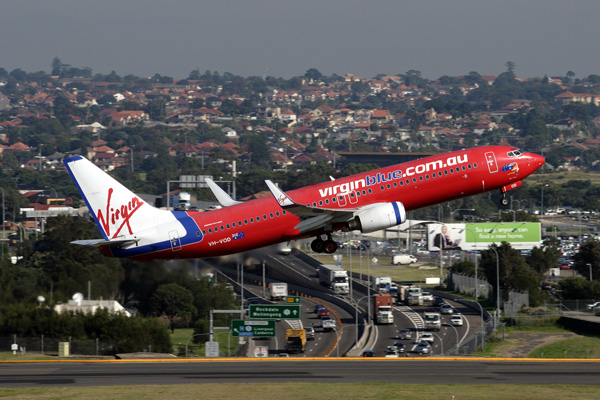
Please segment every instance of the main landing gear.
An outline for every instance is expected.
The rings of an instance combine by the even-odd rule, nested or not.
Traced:
[[[337,250],[338,246],[336,242],[332,239],[331,234],[327,234],[327,238],[328,239],[324,240],[319,236],[311,242],[311,248],[313,252],[320,253],[324,253],[329,254],[333,253]]]

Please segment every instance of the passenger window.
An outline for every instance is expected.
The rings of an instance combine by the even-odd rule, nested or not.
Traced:
[[[211,233],[212,233],[212,228],[209,228],[208,232]]]
[[[421,181],[423,181],[423,176],[420,176],[419,179]]]
[[[250,218],[250,223],[254,223],[254,218]]]
[[[391,189],[391,185],[389,183],[386,185],[388,189]]]
[[[444,174],[447,175],[448,175],[448,170],[444,170]]]
[[[270,213],[269,216],[271,218],[275,217],[274,216],[273,213]]]
[[[234,221],[232,224],[232,227],[236,228],[234,227],[236,227],[236,223]]]
[[[416,183],[417,181],[417,179],[415,178],[413,178],[413,183]]]
[[[335,197],[330,200],[334,203],[336,203],[336,198]]]
[[[214,230],[216,232],[218,232],[218,227],[215,227]]]
[[[249,223],[247,219],[245,219],[244,222],[245,226],[246,225]]]
[[[278,211],[274,214],[278,217],[280,216],[280,213]]]
[[[428,180],[430,179],[429,174],[426,174],[425,178]]]
[[[475,163],[473,164],[474,168],[477,168],[478,167],[477,163]]]
[[[228,224],[226,224],[227,229],[230,229],[230,225]]]

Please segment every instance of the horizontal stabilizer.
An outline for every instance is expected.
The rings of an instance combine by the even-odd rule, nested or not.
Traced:
[[[73,244],[88,246],[97,247],[107,246],[114,247],[123,247],[128,245],[137,243],[140,240],[137,238],[130,238],[126,239],[114,239],[112,240],[96,239],[78,240],[70,242]]]
[[[209,178],[205,178],[205,180],[210,189],[213,193],[217,199],[217,200],[221,205],[226,207],[242,203],[233,199],[220,187],[213,181]]]

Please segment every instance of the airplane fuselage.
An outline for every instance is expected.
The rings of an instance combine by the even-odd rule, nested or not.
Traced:
[[[408,211],[493,190],[508,191],[521,185],[521,180],[537,170],[544,162],[543,157],[504,146],[488,146],[440,154],[310,186],[285,192],[295,203],[305,206],[318,216],[319,210],[359,210],[377,203],[399,202]],[[351,228],[347,221],[333,220],[329,223],[311,230],[302,231],[298,226],[302,218],[281,205],[284,199],[277,199],[274,195],[207,212],[185,211],[169,211],[176,220],[165,229],[150,225],[145,230],[134,232],[137,238],[150,237],[150,241],[140,240],[134,244],[118,247],[105,245],[99,247],[107,256],[130,257],[141,260],[210,257],[236,253],[273,244]],[[125,208],[127,219],[120,226],[133,232],[137,230]],[[103,218],[109,213],[107,205]]]

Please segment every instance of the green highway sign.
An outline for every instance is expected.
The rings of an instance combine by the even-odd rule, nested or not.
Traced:
[[[300,319],[300,304],[278,305],[252,304],[249,307],[249,318],[252,319]]]
[[[275,337],[275,321],[273,320],[268,321],[248,320],[231,320],[231,335],[234,337]]]
[[[299,297],[290,296],[286,297],[286,303],[289,304],[300,304],[301,302],[301,298]]]

